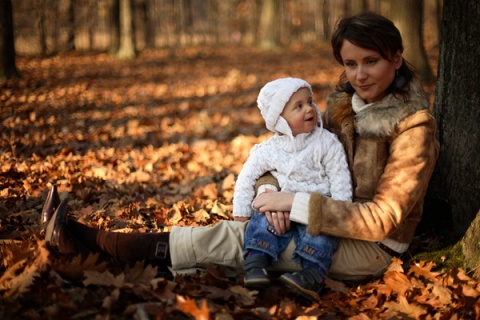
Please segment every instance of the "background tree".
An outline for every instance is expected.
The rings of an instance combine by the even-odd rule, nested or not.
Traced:
[[[366,10],[368,6],[367,0],[345,0],[344,3],[344,11],[345,15],[351,15]]]
[[[109,3],[109,20],[110,26],[109,31],[109,37],[110,41],[109,46],[109,50],[110,54],[115,54],[118,50],[120,46],[120,0],[114,0]]]
[[[11,0],[2,0],[0,8],[0,83],[5,81],[19,76],[15,63],[15,54],[14,41],[13,28],[12,7]]]
[[[155,46],[156,27],[155,20],[155,8],[153,5],[151,0],[141,0],[137,6],[140,12],[141,22],[141,27],[144,37],[145,47],[150,48],[154,48]]]
[[[436,170],[430,184],[430,192],[434,198],[444,200],[450,208],[454,228],[457,233],[463,234],[475,217],[480,208],[480,168],[479,164],[480,154],[480,83],[477,78],[480,73],[480,47],[477,40],[480,32],[480,25],[474,22],[480,20],[480,3],[476,0],[466,0],[460,5],[456,0],[445,0],[444,9],[436,94],[433,112],[438,124],[438,136],[441,146],[441,150]],[[476,234],[480,236],[480,230],[476,230]]]
[[[119,48],[116,54],[117,57],[121,59],[133,59],[136,55],[136,48],[134,38],[132,12],[131,0],[119,0],[120,26],[120,41]]]
[[[391,13],[390,15],[392,19],[401,32],[403,38],[405,51],[404,54],[405,59],[413,65],[422,81],[427,82],[433,79],[433,73],[429,64],[424,46],[423,31],[423,0],[402,0],[404,1],[389,0]]]
[[[330,12],[330,1],[328,0],[323,0],[322,17],[323,15],[323,39],[327,41],[331,38],[332,28],[331,29]]]
[[[424,9],[424,35],[426,42],[426,48],[435,48],[439,46],[440,40],[441,25],[443,9],[443,0],[431,0],[423,2],[425,6]]]
[[[263,49],[270,49],[278,45],[277,44],[275,38],[276,22],[280,21],[276,16],[275,4],[275,0],[262,0],[260,18],[258,32],[258,40],[259,46]]]
[[[46,16],[45,18],[46,10],[46,1],[44,0],[41,0],[33,2],[36,4],[36,28],[39,35],[39,39],[40,54],[42,55],[46,55],[47,53],[46,25],[45,24]]]
[[[74,0],[66,0],[67,22],[67,29],[66,50],[70,51],[71,50],[75,50],[75,11]]]

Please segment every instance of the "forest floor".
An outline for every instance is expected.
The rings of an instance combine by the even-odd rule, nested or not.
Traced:
[[[140,264],[126,266],[97,255],[81,256],[58,256],[46,250],[39,223],[40,213],[49,188],[55,183],[62,198],[68,197],[68,214],[83,223],[96,228],[121,232],[156,232],[184,225],[212,225],[231,217],[231,203],[235,179],[254,144],[269,136],[256,105],[257,92],[265,83],[278,77],[293,76],[304,78],[312,84],[317,104],[323,109],[325,96],[333,90],[342,69],[333,59],[327,45],[293,46],[288,49],[265,52],[243,47],[205,47],[165,50],[143,51],[135,61],[119,61],[103,53],[71,53],[48,57],[17,57],[17,66],[23,78],[0,85],[0,294],[0,319],[67,319],[315,319],[480,319],[480,286],[453,256],[446,253],[434,260],[418,259],[413,255],[404,260],[394,259],[388,271],[382,278],[355,285],[329,280],[320,302],[309,303],[292,296],[275,283],[264,291],[249,291],[242,287],[240,278],[228,278],[218,266],[205,266],[205,272],[172,278],[158,273],[156,267]],[[419,253],[440,249],[441,238],[430,235],[418,235],[416,248]],[[433,102],[434,84],[424,86]],[[431,66],[436,66],[437,52],[430,52]]]

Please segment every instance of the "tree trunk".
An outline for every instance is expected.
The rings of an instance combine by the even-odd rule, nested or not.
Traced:
[[[479,210],[474,221],[473,221],[462,239],[462,244],[463,254],[465,257],[465,266],[468,271],[473,270],[473,277],[478,280],[480,280],[480,210]]]
[[[407,61],[413,65],[423,82],[427,82],[433,80],[433,74],[428,61],[423,42],[423,0],[406,0],[400,1],[394,0],[390,0],[391,8],[390,6],[392,19],[401,32],[405,49],[404,56]]]
[[[330,1],[328,0],[323,0],[323,8],[322,13],[323,11],[322,17],[323,15],[323,38],[328,41],[330,40],[332,31],[331,30],[329,16],[330,18]]]
[[[58,19],[54,19],[56,20],[52,22],[53,24],[52,47],[52,51],[55,53],[59,51],[59,47],[58,43],[59,37],[59,31],[60,27]],[[55,12],[55,16],[58,16],[59,12],[59,4],[57,1],[53,2],[51,6],[52,6],[51,10]]]
[[[155,39],[156,32],[155,15],[155,7],[151,0],[143,0],[140,5],[141,7],[141,14],[144,20],[143,25],[143,30],[145,45],[148,48],[155,48],[156,44]]]
[[[88,1],[87,4],[88,19],[87,22],[88,38],[89,44],[89,50],[93,50],[95,46],[95,27],[97,18],[97,10],[96,1]]]
[[[343,13],[346,17],[351,15],[356,14],[365,10],[367,10],[368,6],[367,0],[344,0],[343,9]]]
[[[480,154],[480,83],[477,78],[480,73],[480,47],[477,40],[480,32],[480,3],[476,0],[466,0],[460,3],[454,0],[445,0],[438,72],[437,87],[433,112],[438,124],[438,136],[441,146],[440,156],[430,186],[429,194],[435,199],[444,199],[451,209],[454,230],[463,235],[480,208],[480,168],[479,164]]]
[[[66,45],[66,50],[69,51],[74,50],[76,49],[75,44],[75,11],[74,0],[67,0],[67,26],[66,30],[67,34]]]
[[[42,55],[46,55],[47,53],[46,33],[45,20],[46,9],[45,8],[45,0],[42,0],[37,2],[37,21],[36,25],[37,31],[39,34],[39,38],[40,54]]]
[[[425,35],[428,40],[429,38],[429,46],[425,46],[428,48],[438,48],[440,40],[440,29],[441,21],[442,17],[441,0],[436,0],[434,1],[426,1],[424,9],[424,19],[426,23]]]
[[[121,59],[131,59],[135,58],[136,54],[136,50],[134,40],[132,21],[131,0],[120,0],[120,46],[116,56]]]
[[[368,1],[366,0],[355,0],[357,1],[353,1],[351,9],[353,14],[354,14],[367,10],[368,6]]]
[[[110,4],[110,39],[109,50],[110,54],[114,54],[118,52],[120,44],[120,0],[112,0]]]
[[[17,78],[20,76],[17,70],[15,63],[15,56],[14,39],[13,28],[12,7],[11,0],[4,0],[1,2],[0,13],[0,83],[1,83],[13,78]]]
[[[231,5],[230,1],[219,1],[217,4],[219,12],[219,16],[217,17],[218,23],[219,28],[218,28],[220,43],[227,43],[230,39],[230,35],[231,33],[229,24],[230,22],[229,17],[229,13],[231,10]]]
[[[263,0],[262,3],[258,35],[259,35],[259,44],[260,48],[267,50],[273,48],[277,45],[275,39],[275,23],[276,19],[275,14],[275,0]]]

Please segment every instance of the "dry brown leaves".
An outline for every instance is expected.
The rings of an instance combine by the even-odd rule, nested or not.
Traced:
[[[30,318],[35,319],[54,318],[179,319],[333,319],[479,319],[479,285],[458,268],[441,274],[432,263],[417,261],[405,272],[400,261],[395,260],[383,278],[358,286],[349,286],[329,279],[326,292],[318,303],[307,303],[294,298],[276,284],[263,291],[249,291],[241,286],[241,280],[227,278],[220,267],[209,266],[201,273],[169,278],[152,266],[140,264],[127,266],[100,255],[58,256],[46,250],[39,226],[39,216],[49,186],[55,182],[62,198],[68,197],[68,214],[87,225],[117,232],[155,232],[168,229],[175,225],[212,225],[223,219],[231,219],[231,203],[235,179],[252,146],[269,136],[254,102],[259,89],[266,81],[281,76],[298,75],[312,83],[318,103],[332,90],[339,73],[328,48],[320,45],[313,48],[293,47],[289,50],[267,53],[245,48],[198,48],[145,52],[134,62],[116,61],[104,54],[72,54],[40,59],[19,57],[17,64],[24,78],[4,84],[0,89],[0,292],[0,319]]]

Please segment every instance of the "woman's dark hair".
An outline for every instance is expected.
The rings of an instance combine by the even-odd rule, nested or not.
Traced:
[[[403,52],[403,43],[401,35],[399,31],[392,21],[376,13],[370,11],[366,11],[355,15],[341,19],[338,23],[331,39],[331,43],[335,59],[343,66],[343,60],[340,53],[344,41],[347,40],[353,44],[360,47],[377,51],[384,59],[391,60],[398,51]],[[403,62],[397,73],[405,78],[405,84],[400,88],[391,88],[392,92],[400,94],[405,94],[405,88],[415,75],[403,58]],[[345,73],[343,73],[337,86],[337,91],[344,91],[343,86],[346,81]]]

